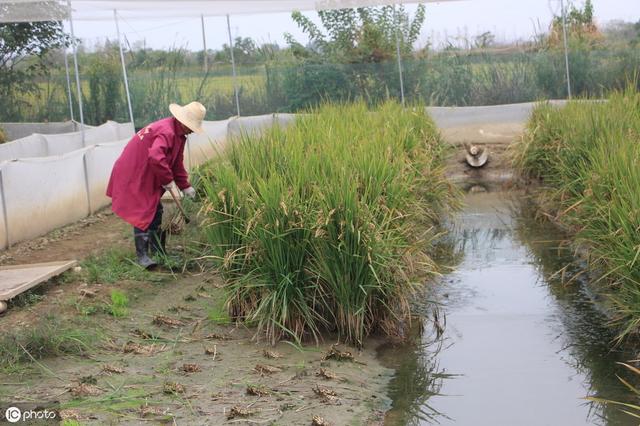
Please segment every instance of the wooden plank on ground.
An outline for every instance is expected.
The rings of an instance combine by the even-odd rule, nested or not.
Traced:
[[[16,265],[0,267],[0,301],[6,301],[31,288],[56,276],[77,265],[77,260],[61,261],[33,264]]]

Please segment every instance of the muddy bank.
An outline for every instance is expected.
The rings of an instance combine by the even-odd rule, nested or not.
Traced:
[[[100,337],[84,356],[63,356],[44,359],[0,372],[0,400],[54,403],[62,408],[65,416],[79,419],[84,424],[136,423],[146,421],[174,421],[184,424],[262,423],[267,424],[311,424],[313,416],[319,416],[330,424],[379,424],[389,403],[385,396],[385,389],[392,373],[375,359],[375,348],[380,342],[370,338],[362,351],[340,345],[332,352],[333,339],[329,336],[319,345],[298,346],[289,342],[282,342],[274,347],[253,341],[253,330],[230,323],[221,305],[222,292],[220,279],[212,274],[165,280],[159,283],[121,282],[111,285],[84,286],[80,283],[66,282],[49,290],[56,295],[31,307],[14,309],[1,319],[3,333],[25,322],[25,317],[54,315],[60,323],[80,331],[96,332]],[[123,291],[132,302],[123,318],[116,318],[100,311],[102,306],[108,305],[110,291],[115,288]],[[94,306],[96,314],[79,315],[78,310],[89,313]]]

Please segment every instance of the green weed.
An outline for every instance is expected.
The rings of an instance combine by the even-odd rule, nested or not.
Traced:
[[[97,339],[97,335],[84,330],[61,325],[55,317],[47,317],[40,323],[33,327],[13,331],[0,336],[0,370],[8,371],[18,368],[22,364],[28,364],[47,357],[66,354],[83,355],[90,351],[93,343]]]
[[[127,308],[129,304],[129,300],[125,293],[118,290],[112,290],[110,296],[111,302],[107,306],[107,310],[109,314],[115,317],[122,317],[126,316],[128,312]]]
[[[82,262],[83,272],[88,283],[113,283],[124,280],[155,282],[160,282],[164,278],[144,269],[137,264],[130,251],[119,248],[113,248],[100,255],[90,257]]]

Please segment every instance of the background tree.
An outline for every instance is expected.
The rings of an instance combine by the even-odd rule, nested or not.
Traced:
[[[15,92],[35,92],[39,90],[36,82],[37,78],[46,74],[45,58],[49,52],[69,45],[71,41],[70,37],[64,33],[62,23],[58,21],[46,21],[48,22],[16,23],[6,23],[0,24],[0,108],[3,121],[15,119],[21,105],[15,101]],[[0,10],[3,14],[8,11],[2,9],[9,7],[4,5]]]
[[[567,6],[566,16],[567,34],[569,38],[576,42],[592,45],[602,40],[602,35],[595,24],[594,17],[594,8],[591,0],[586,0],[582,8],[577,7],[571,3]],[[549,46],[556,47],[562,45],[563,35],[563,25],[562,16],[554,16],[552,21],[548,39]]]
[[[258,53],[258,48],[254,40],[249,37],[236,37],[234,41],[233,54],[234,52],[234,60],[239,64],[255,63],[257,61]],[[215,56],[215,60],[221,62],[226,62],[231,60],[229,44],[223,44],[222,50],[217,52]]]
[[[323,28],[319,28],[314,22],[300,12],[292,12],[292,18],[295,22],[310,39],[310,43],[305,52],[301,49],[302,45],[289,34],[285,34],[286,39],[295,54],[308,57],[316,55],[325,60],[341,63],[373,63],[382,62],[396,56],[396,37],[400,38],[401,53],[405,56],[411,54],[425,19],[425,6],[420,4],[412,19],[403,6],[395,8],[391,6],[330,10],[318,12]]]

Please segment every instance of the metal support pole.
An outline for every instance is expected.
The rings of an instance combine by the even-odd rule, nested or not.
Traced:
[[[568,46],[567,42],[566,19],[566,13],[563,0],[560,0],[561,6],[562,20],[563,34],[563,38],[565,61],[566,75],[567,89],[568,99],[571,99],[572,95],[571,91],[570,72],[569,67]]]
[[[67,52],[66,47],[63,52],[65,69],[66,76],[67,88],[68,99],[69,103],[70,117],[72,121],[75,121],[73,107],[71,88],[69,69],[68,61],[67,56]]]
[[[91,202],[91,194],[89,180],[87,160],[86,156],[88,151],[83,152],[83,165],[85,185],[85,189],[87,198],[88,210],[88,216],[91,216],[93,213]],[[95,149],[95,147],[92,147],[88,149]]]
[[[237,111],[237,115],[240,116],[240,110],[238,90],[237,81],[236,69],[234,55],[234,46],[231,32],[229,15],[227,13],[227,21],[229,41],[229,46],[231,55],[232,69],[233,80],[235,96]]]
[[[394,12],[396,15],[397,22],[396,23],[396,47],[397,59],[399,75],[399,79],[401,95],[401,101],[403,108],[405,105],[405,99],[403,77],[402,64],[401,59],[400,42],[399,31],[400,23],[399,14],[396,10],[396,6],[394,3]]]
[[[81,87],[79,73],[77,55],[77,49],[75,41],[75,36],[73,24],[72,13],[71,0],[67,0],[68,6],[70,27],[72,39],[73,52],[75,75],[77,92],[78,98],[81,129],[80,128],[82,142],[83,146],[85,141],[84,126],[84,122],[83,107]]]
[[[208,71],[207,50],[206,40],[205,29],[204,17],[201,13],[202,38],[203,40],[203,64],[205,75]]]
[[[0,198],[2,202],[2,211],[4,220],[5,228],[5,237],[6,249],[10,248],[10,241],[11,243],[9,232],[9,223],[8,212],[7,214],[8,208],[6,202],[5,190],[3,178],[2,169],[0,169]]]
[[[119,27],[119,22],[117,16],[117,11],[118,10],[114,9],[114,16],[117,32],[120,56],[123,74],[123,77],[128,106],[129,112],[129,116],[132,124],[135,130],[135,125],[130,94],[127,75],[124,55],[122,45]]]

